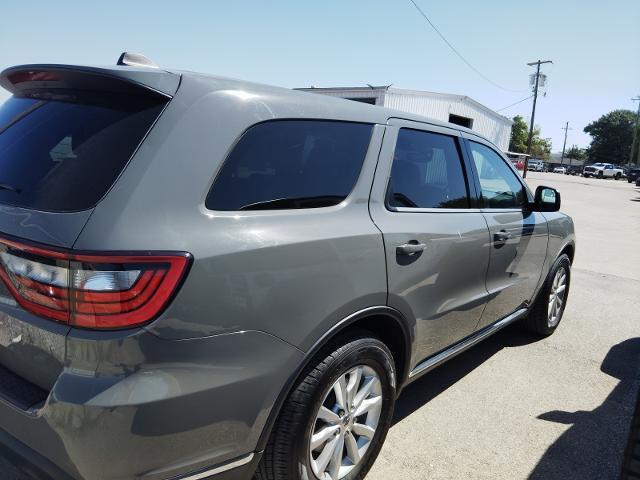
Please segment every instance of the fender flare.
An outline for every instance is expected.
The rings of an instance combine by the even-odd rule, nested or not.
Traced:
[[[256,451],[261,452],[266,446],[281,410],[286,400],[300,376],[318,352],[340,333],[355,323],[368,317],[379,316],[386,316],[391,318],[399,325],[403,332],[405,344],[405,370],[398,379],[397,391],[400,392],[402,385],[406,383],[408,376],[413,342],[408,322],[402,313],[390,306],[372,306],[355,312],[339,321],[329,330],[323,334],[305,354],[303,359],[295,370],[289,377],[273,405],[258,440]]]

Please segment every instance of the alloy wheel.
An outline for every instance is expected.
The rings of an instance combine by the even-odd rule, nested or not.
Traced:
[[[548,309],[548,326],[551,328],[556,326],[559,322],[561,318],[562,310],[566,295],[567,279],[567,273],[564,267],[560,267],[556,272],[554,277],[549,296]]]
[[[321,480],[338,480],[343,478],[360,463],[372,442],[381,416],[383,402],[381,381],[377,373],[370,366],[358,365],[340,376],[327,392],[315,418],[312,429],[309,446],[311,468],[316,477]]]

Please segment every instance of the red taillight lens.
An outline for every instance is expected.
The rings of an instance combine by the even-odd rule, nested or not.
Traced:
[[[185,253],[153,255],[114,255],[72,254],[34,247],[7,240],[0,240],[0,276],[17,301],[24,309],[41,316],[78,327],[100,329],[126,328],[149,322],[163,310],[176,292],[189,264],[190,256]]]

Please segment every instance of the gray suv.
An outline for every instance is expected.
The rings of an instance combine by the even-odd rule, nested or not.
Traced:
[[[533,195],[497,147],[468,129],[380,107],[190,72],[171,72],[123,59],[117,67],[30,65],[7,68],[0,76],[0,84],[13,95],[0,107],[0,442],[3,453],[33,476],[69,480],[179,479],[346,480],[363,479],[377,456],[391,422],[396,398],[408,383],[512,322],[518,322],[545,337],[558,327],[567,301],[575,238],[572,219],[559,212],[560,194],[542,186]]]

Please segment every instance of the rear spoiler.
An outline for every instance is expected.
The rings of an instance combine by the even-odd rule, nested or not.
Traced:
[[[35,64],[10,67],[0,73],[0,86],[14,94],[26,94],[30,91],[39,90],[49,90],[65,89],[99,91],[115,93],[130,93],[158,95],[170,98],[174,96],[180,83],[180,75],[154,68],[127,66],[105,67],[96,67],[48,64]]]

